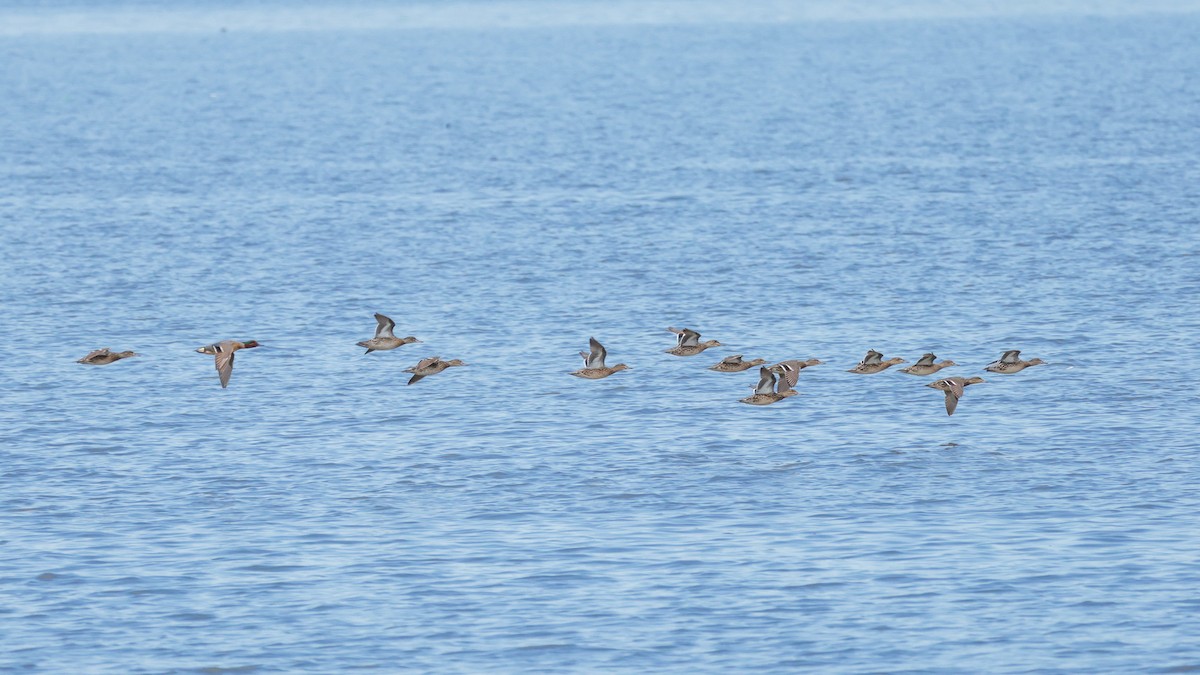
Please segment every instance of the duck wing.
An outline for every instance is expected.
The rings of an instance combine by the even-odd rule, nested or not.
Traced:
[[[418,363],[413,369],[414,372],[418,372],[430,368],[440,361],[440,356],[432,356],[418,362]]]
[[[377,328],[375,334],[376,338],[382,337],[391,338],[395,337],[393,333],[395,322],[388,317],[379,313],[375,313],[374,316],[377,321]]]
[[[222,388],[226,388],[230,380],[234,361],[235,350],[230,350],[226,351],[218,351],[215,355],[215,366],[218,372]]]
[[[956,397],[960,397],[963,395],[966,384],[962,378],[952,377],[954,378],[947,378],[943,380],[946,386],[946,390],[953,393]]]
[[[680,329],[668,326],[668,330],[677,334],[677,347],[687,347],[698,346],[699,342],[700,334],[693,330],[686,328]]]
[[[589,337],[589,341],[590,353],[585,358],[585,368],[605,368],[606,349],[593,337]]]
[[[945,393],[945,406],[948,415],[953,415],[958,403],[961,394],[957,395],[952,391],[948,390]]]
[[[782,394],[793,389],[792,385],[788,383],[788,379],[785,374],[780,374],[777,380],[775,393]]]
[[[773,367],[781,374],[781,379],[786,381],[788,388],[794,387],[798,381],[799,372],[806,366],[798,360],[790,360],[781,362]]]
[[[760,367],[760,379],[754,390],[754,394],[769,394],[774,393],[776,378],[769,368],[765,367]]]
[[[84,357],[78,360],[79,363],[87,363],[92,360],[99,357],[105,356],[111,353],[109,348],[105,347],[100,349],[94,350],[90,352]]]

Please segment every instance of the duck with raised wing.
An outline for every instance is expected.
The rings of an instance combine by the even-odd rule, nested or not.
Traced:
[[[964,378],[962,377],[950,377],[925,385],[945,392],[945,402],[946,410],[948,415],[953,415],[959,400],[962,396],[965,388],[970,385],[987,382],[983,378],[979,377]]]
[[[252,348],[260,346],[255,340],[246,341],[224,340],[217,343],[196,349],[196,352],[215,356],[215,365],[218,372],[222,388],[227,388],[231,375],[235,352],[241,349]]]
[[[458,359],[454,359],[447,361],[442,360],[437,356],[433,356],[422,360],[414,366],[402,371],[414,374],[407,383],[409,385],[413,384],[428,376],[439,373],[450,367],[465,366],[466,364]]]
[[[778,378],[778,389],[776,389],[777,379],[775,374],[767,367],[760,367],[760,380],[754,388],[754,394],[740,400],[740,402],[755,405],[769,405],[785,398],[797,395],[796,391],[787,385],[785,376]]]
[[[799,372],[808,367],[822,364],[825,362],[814,358],[806,360],[789,360],[783,361],[770,367],[770,370],[778,375],[787,382],[788,387],[794,387],[798,381]]]
[[[914,365],[900,369],[900,372],[918,376],[924,376],[933,374],[946,367],[956,366],[957,364],[950,360],[944,360],[935,364],[936,357],[933,353],[925,353]]]
[[[715,340],[709,340],[702,343],[699,341],[700,333],[686,328],[680,329],[672,327],[667,327],[669,331],[677,334],[677,343],[675,347],[664,352],[679,356],[692,356],[698,354],[711,347],[721,346],[721,343]]]
[[[618,364],[610,368],[605,366],[606,350],[594,337],[589,337],[590,352],[578,352],[584,358],[584,368],[570,373],[574,376],[587,379],[602,379],[616,372],[630,368],[624,364]]]
[[[87,355],[77,361],[79,363],[93,365],[107,365],[122,359],[140,355],[132,351],[113,352],[107,347],[89,352]]]
[[[707,369],[720,372],[742,372],[752,367],[766,363],[764,359],[759,358],[748,361],[744,361],[742,355],[738,354],[727,357]]]
[[[1009,350],[1004,352],[1000,359],[986,366],[985,370],[991,372],[1005,374],[1010,374],[1018,372],[1030,366],[1041,365],[1046,364],[1041,358],[1035,358],[1027,361],[1020,359],[1020,350]]]
[[[395,337],[393,330],[396,323],[388,317],[376,312],[374,316],[377,322],[376,332],[373,338],[356,343],[359,346],[367,348],[366,355],[373,351],[390,350],[406,344],[422,342],[411,336],[400,338]]]
[[[860,374],[872,374],[880,372],[894,365],[907,362],[899,357],[894,357],[886,361],[882,360],[882,354],[874,350],[869,350],[867,354],[861,362],[853,368],[847,371]]]

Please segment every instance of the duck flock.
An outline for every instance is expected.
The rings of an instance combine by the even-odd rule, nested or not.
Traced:
[[[708,369],[719,372],[742,372],[758,365],[760,378],[752,394],[739,402],[754,405],[769,405],[798,394],[794,388],[803,369],[824,363],[818,359],[786,360],[769,366],[763,358],[744,360],[740,353],[725,358]],[[225,340],[194,350],[214,356],[222,389],[229,385],[235,354],[238,350],[259,347],[258,341]],[[610,367],[606,365],[607,350],[598,340],[591,336],[588,352],[580,351],[585,367],[569,374],[586,379],[601,379],[630,368],[622,363]],[[377,327],[373,338],[356,343],[368,351],[385,351],[421,341],[412,336],[397,338],[394,334],[395,322],[385,315],[376,313]],[[664,352],[681,357],[693,356],[722,344],[715,340],[700,341],[701,333],[687,328],[667,327],[676,337],[676,345]],[[925,385],[944,392],[947,415],[952,415],[967,386],[985,382],[983,378],[953,376]],[[426,377],[440,373],[452,367],[468,365],[459,359],[444,360],[433,355],[402,371],[413,374],[407,384],[411,385]],[[985,366],[986,372],[1012,374],[1045,362],[1039,358],[1021,360],[1019,350],[1008,350],[997,360]],[[881,352],[869,350],[864,358],[847,372],[866,375],[879,373],[906,360],[896,357],[884,360]],[[934,353],[926,353],[914,364],[899,371],[916,376],[930,376],[945,368],[958,365],[950,360],[938,361]],[[92,365],[106,365],[138,354],[131,351],[115,352],[103,347],[89,353],[77,362]]]

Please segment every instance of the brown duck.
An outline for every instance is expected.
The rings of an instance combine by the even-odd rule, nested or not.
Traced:
[[[727,357],[707,369],[720,372],[742,372],[752,367],[766,363],[764,359],[759,358],[748,361],[744,361],[742,355],[739,354]]]
[[[79,363],[93,365],[107,365],[122,359],[140,355],[132,351],[112,352],[108,347],[95,350],[90,352],[85,356],[76,362]]]
[[[953,415],[959,400],[962,396],[965,388],[970,385],[987,382],[983,378],[979,377],[964,378],[962,377],[950,377],[925,385],[945,392],[945,402],[946,410],[948,415]]]
[[[396,338],[393,332],[396,323],[386,316],[376,312],[374,316],[377,322],[376,332],[373,338],[356,343],[359,346],[367,348],[366,355],[373,351],[390,350],[406,344],[421,342],[414,337]]]
[[[991,372],[1005,374],[1010,374],[1018,372],[1028,367],[1032,366],[1046,364],[1041,358],[1036,358],[1026,361],[1020,359],[1020,350],[1009,350],[1004,352],[1000,359],[986,366],[985,370]]]
[[[668,353],[679,356],[690,356],[698,354],[711,347],[722,346],[717,340],[709,340],[702,343],[699,341],[700,333],[686,328],[680,329],[672,327],[667,327],[669,331],[677,334],[677,343],[675,347],[665,351]]]
[[[197,349],[194,351],[215,356],[215,365],[218,372],[222,388],[227,388],[231,375],[235,352],[241,349],[252,348],[260,346],[256,341],[252,340],[247,341],[226,340]]]
[[[740,402],[755,405],[769,405],[788,397],[794,396],[798,393],[788,385],[784,377],[778,378],[778,389],[776,389],[777,379],[775,374],[767,367],[760,367],[760,379],[751,396],[741,399]]]
[[[869,350],[867,354],[861,362],[853,368],[847,371],[860,374],[872,374],[881,372],[894,365],[907,362],[899,357],[894,357],[886,361],[882,361],[882,354],[874,350]]]
[[[590,352],[578,352],[584,358],[584,368],[570,373],[574,376],[587,379],[602,379],[616,372],[630,368],[624,364],[618,364],[610,368],[605,366],[606,350],[594,337],[589,337]]]
[[[944,360],[935,364],[936,356],[932,353],[925,353],[914,365],[900,369],[900,372],[918,376],[924,376],[933,374],[944,368],[958,365],[950,360]]]
[[[422,360],[414,366],[402,371],[414,374],[407,383],[409,385],[413,384],[428,376],[440,373],[450,367],[465,366],[466,364],[458,359],[454,359],[447,361],[442,360],[437,356],[433,356]]]
[[[770,370],[784,379],[789,387],[794,387],[798,381],[800,371],[808,367],[825,363],[817,358],[805,360],[791,360],[783,361],[770,367]]]

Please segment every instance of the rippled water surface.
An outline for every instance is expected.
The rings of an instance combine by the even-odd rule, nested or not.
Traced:
[[[349,671],[1184,672],[1200,668],[1196,360],[1200,358],[1200,14],[1188,4],[1157,3],[1158,13],[1085,4],[1042,13],[953,12],[935,2],[912,14],[883,1],[862,15],[793,11],[786,5],[548,3],[308,7],[299,26],[290,10],[121,5],[119,15],[59,5],[0,7],[0,356],[0,670],[40,672],[345,672]],[[952,418],[925,377],[846,374],[869,348],[912,361],[928,350],[962,364],[946,373],[973,376],[1008,348],[1050,363],[970,388]],[[704,369],[733,352],[772,360],[818,357],[827,363],[803,372],[798,396],[763,409],[737,403],[757,377]],[[591,335],[631,369],[599,382],[570,378]],[[197,347],[226,338],[259,340],[263,347],[239,353],[228,390]],[[363,356],[378,310],[423,343]],[[726,345],[690,358],[670,357],[668,325],[692,327]],[[469,363],[408,387],[403,369],[431,354]],[[102,345],[143,354],[102,368],[73,362]]]

